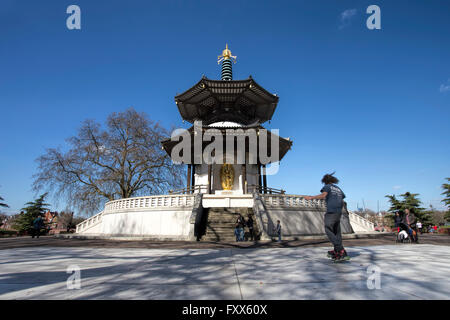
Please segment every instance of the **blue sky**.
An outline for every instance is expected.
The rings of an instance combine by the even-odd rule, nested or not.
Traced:
[[[49,147],[64,146],[65,139],[74,134],[82,121],[88,118],[103,121],[112,111],[122,111],[131,106],[167,126],[185,127],[178,113],[173,97],[189,88],[204,75],[217,80],[221,73],[216,61],[226,42],[239,61],[234,67],[234,79],[243,79],[251,75],[260,85],[280,96],[279,105],[268,128],[279,128],[281,135],[294,141],[293,148],[282,161],[279,174],[268,178],[268,184],[295,194],[317,194],[321,188],[320,178],[325,173],[335,170],[352,210],[364,200],[366,207],[388,209],[385,194],[418,192],[425,206],[441,207],[441,185],[450,174],[449,122],[450,112],[450,1],[273,1],[116,1],[82,0],[62,1],[2,0],[0,7],[0,194],[12,208],[3,211],[14,213],[36,196],[31,190],[32,176],[36,171],[35,159]],[[80,6],[82,14],[81,30],[68,30],[66,8],[72,4]],[[381,7],[381,30],[368,30],[366,8],[373,3]],[[64,209],[64,202],[51,208]]]

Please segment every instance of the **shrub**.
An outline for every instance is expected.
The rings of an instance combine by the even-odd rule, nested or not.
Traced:
[[[18,231],[14,230],[0,230],[0,237],[7,237],[16,236],[18,235]]]
[[[438,228],[438,233],[441,234],[445,234],[450,235],[450,226],[443,226]]]

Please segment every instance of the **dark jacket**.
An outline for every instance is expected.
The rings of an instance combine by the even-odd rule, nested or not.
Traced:
[[[276,233],[277,234],[281,234],[281,224],[277,224],[274,229],[274,230]]]
[[[394,218],[395,227],[399,227],[401,222],[402,222],[402,217],[399,215],[395,215]]]
[[[236,227],[239,228],[243,228],[245,224],[245,222],[244,222],[242,217],[241,216],[239,217],[238,218],[236,222]]]
[[[406,219],[405,219],[408,223],[409,221],[409,225],[415,225],[416,221],[416,219],[414,215],[415,214],[410,213],[409,215],[406,215]]]
[[[33,227],[36,229],[41,229],[43,225],[43,220],[40,216],[36,218],[33,222]]]

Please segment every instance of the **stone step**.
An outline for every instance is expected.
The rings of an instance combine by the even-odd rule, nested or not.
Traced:
[[[250,211],[246,208],[210,208],[209,210],[210,214],[211,212],[224,213],[239,214],[247,215],[249,212]]]
[[[237,220],[238,216],[234,216],[220,215],[208,215],[208,220],[214,219],[218,219],[233,220]]]
[[[236,223],[237,221],[237,219],[227,219],[223,217],[217,217],[209,218],[208,216],[208,223],[220,224],[221,223]]]
[[[236,242],[236,237],[232,238],[216,238],[206,239],[202,239],[202,241],[206,241],[217,242]]]
[[[208,211],[208,219],[206,229],[206,234],[200,239],[203,241],[214,241],[235,242],[236,238],[234,232],[236,224],[236,221],[240,213],[247,221],[248,215],[253,213],[253,210],[250,208],[210,208]],[[243,229],[248,234],[248,229],[247,227]],[[255,228],[255,232],[257,231]]]
[[[236,218],[240,215],[235,214],[225,213],[213,213],[209,212],[208,216],[214,217],[218,216],[227,217],[232,218],[230,217]]]
[[[220,224],[221,222],[228,223],[236,223],[237,219],[238,218],[227,219],[229,218],[223,217],[208,217],[207,223],[208,222],[209,223]]]
[[[231,225],[207,225],[207,230],[211,229],[212,230],[233,230],[234,232],[235,226],[234,224],[229,224]]]

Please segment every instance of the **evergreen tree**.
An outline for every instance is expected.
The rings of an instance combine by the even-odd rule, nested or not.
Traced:
[[[393,226],[394,228],[394,212],[399,211],[397,210],[402,210],[402,206],[403,208],[401,201],[397,199],[395,195],[385,195],[387,196],[384,196],[388,198],[391,205],[388,211],[389,212],[392,214],[386,214],[385,216],[385,220],[386,218],[388,222],[389,221],[391,229]]]
[[[5,203],[0,202],[0,207],[3,207],[8,208],[9,206]],[[0,195],[0,201],[4,201],[4,200]]]
[[[422,203],[419,198],[418,199],[419,194],[409,193],[411,192],[407,192],[399,196],[403,198],[402,200],[397,199],[395,195],[388,195],[386,196],[391,204],[391,206],[388,211],[393,213],[398,210],[403,210],[409,209],[411,213],[415,215],[417,221],[421,221],[424,227],[432,224],[432,219],[430,213],[420,206]],[[387,218],[391,219],[393,224],[393,215],[388,215]]]
[[[447,222],[450,222],[450,210],[448,211],[447,211],[444,217]]]
[[[47,192],[35,200],[31,202],[26,203],[26,207],[22,209],[24,212],[18,216],[14,223],[14,228],[20,232],[24,232],[29,231],[33,228],[33,221],[39,216],[43,217],[48,208],[45,207],[49,204],[44,203]]]
[[[388,198],[391,205],[391,206],[388,211],[392,213],[399,210],[403,210],[403,205],[401,201],[397,199],[395,195],[385,195],[387,196],[384,196]]]
[[[415,215],[416,219],[416,221],[421,221],[424,227],[426,227],[432,224],[432,218],[430,212],[425,210],[425,209],[420,206],[422,203],[418,198],[419,194],[409,193],[411,192],[405,192],[407,193],[401,195],[403,198],[403,210],[408,209],[409,209],[411,213]]]
[[[450,183],[445,183],[441,186],[444,190],[445,191],[441,194],[445,196],[445,198],[440,202],[444,202],[446,206],[447,206],[449,210],[447,212],[444,217],[446,220],[446,221],[450,222]],[[446,180],[450,182],[450,178],[446,178]]]
[[[421,207],[420,208],[421,202],[417,197],[420,194],[409,193],[411,192],[406,192],[406,193],[399,195],[404,198],[403,199],[402,203],[403,209],[402,207],[403,210],[408,209],[413,213],[415,214],[421,212],[423,212],[425,209]]]

